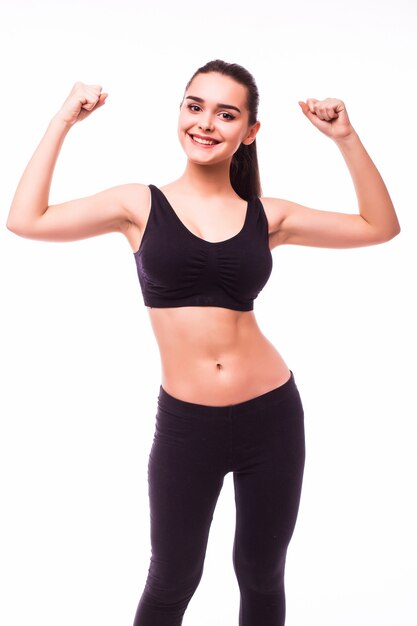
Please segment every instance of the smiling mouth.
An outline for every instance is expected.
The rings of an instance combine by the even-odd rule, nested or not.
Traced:
[[[191,134],[189,134],[189,135],[191,139],[196,145],[208,147],[212,147],[222,142],[212,139],[208,140],[204,139],[202,139]]]

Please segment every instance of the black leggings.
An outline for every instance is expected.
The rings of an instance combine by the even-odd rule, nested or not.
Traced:
[[[236,508],[236,525],[233,549],[233,564],[240,591],[239,626],[283,626],[285,621],[284,571],[287,548],[294,530],[300,501],[305,455],[303,405],[291,370],[290,378],[278,388],[243,402],[227,406],[200,405],[175,398],[160,387],[155,432],[148,465],[148,489],[149,493],[152,553],[145,587],[136,612],[134,626],[178,626],[182,624],[184,612],[201,579],[210,527],[215,507],[226,473],[233,472]]]

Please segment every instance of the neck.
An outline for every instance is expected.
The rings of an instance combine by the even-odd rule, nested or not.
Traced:
[[[186,168],[183,174],[178,180],[183,186],[199,195],[205,196],[214,195],[237,195],[232,187],[230,180],[230,160],[212,165],[201,165],[188,161]]]

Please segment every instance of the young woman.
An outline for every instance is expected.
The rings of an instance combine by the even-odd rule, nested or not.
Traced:
[[[233,562],[241,594],[239,626],[282,626],[285,621],[284,573],[286,553],[296,523],[304,466],[303,408],[295,378],[282,356],[262,333],[253,314],[254,300],[271,276],[273,247],[286,244],[341,248],[376,244],[390,240],[401,230],[385,184],[351,124],[343,101],[331,97],[321,101],[312,98],[299,103],[305,117],[338,145],[350,171],[358,199],[359,215],[316,210],[282,199],[261,197],[256,149],[258,93],[253,77],[241,66],[215,60],[198,69],[186,87],[179,113],[178,136],[188,161],[181,178],[160,188],[137,183],[112,187],[94,195],[55,205],[48,205],[51,176],[65,136],[73,124],[84,119],[104,104],[107,96],[99,85],[75,84],[61,109],[56,113],[21,178],[11,206],[7,227],[20,236],[46,240],[75,240],[115,231],[124,233],[132,249],[145,302],[160,352],[162,376],[157,408],[155,432],[148,465],[152,554],[146,583],[135,615],[134,626],[176,626],[182,623],[184,612],[201,579],[210,526],[225,474],[233,472],[236,507],[236,529],[233,550]]]

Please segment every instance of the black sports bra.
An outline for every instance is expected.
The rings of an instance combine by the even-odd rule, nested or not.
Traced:
[[[192,233],[179,218],[163,192],[154,185],[149,185],[151,192],[151,208],[139,249],[134,254],[145,306],[158,308],[192,306],[212,306],[244,311],[252,310],[254,300],[265,285],[271,273],[273,264],[268,237],[268,223],[264,208],[259,198],[255,197],[248,201],[246,216],[242,229],[231,238],[218,242],[209,242]]]

